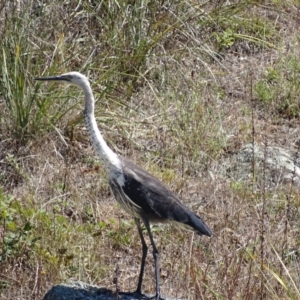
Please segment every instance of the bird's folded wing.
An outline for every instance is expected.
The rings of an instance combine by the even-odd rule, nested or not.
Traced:
[[[192,230],[196,231],[198,234],[202,234],[210,236],[211,232],[207,225],[195,214],[180,202],[179,200],[166,186],[153,176],[131,162],[127,160],[125,161],[123,171],[124,181],[122,186],[120,186],[126,198],[142,209],[140,210],[149,220],[168,221],[173,221],[179,223],[181,223]]]

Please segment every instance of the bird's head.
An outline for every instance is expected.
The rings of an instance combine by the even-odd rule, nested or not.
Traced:
[[[51,81],[64,82],[75,85],[81,88],[82,88],[86,85],[89,84],[88,78],[84,75],[78,72],[70,72],[60,75],[45,77],[35,78],[35,80],[46,81]]]

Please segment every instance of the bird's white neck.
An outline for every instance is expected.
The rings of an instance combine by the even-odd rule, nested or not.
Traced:
[[[85,106],[84,115],[86,128],[90,136],[91,141],[95,150],[104,164],[108,172],[112,167],[120,168],[120,161],[116,153],[111,150],[103,138],[98,128],[94,114],[94,108],[95,102],[93,94],[91,89],[89,83],[87,83],[82,87],[84,92],[85,98]]]

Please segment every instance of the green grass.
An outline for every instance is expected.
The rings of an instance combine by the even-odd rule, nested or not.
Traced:
[[[0,103],[0,299],[41,299],[48,289],[71,278],[114,289],[113,277],[119,269],[118,281],[121,291],[133,291],[136,287],[141,255],[141,246],[134,222],[116,203],[109,189],[106,175],[92,148],[82,121],[83,96],[77,88],[64,85],[36,82],[33,78],[71,71],[81,71],[90,78],[96,99],[96,116],[99,127],[108,143],[116,152],[130,158],[163,181],[190,207],[205,219],[214,232],[213,238],[198,237],[174,227],[154,225],[152,230],[160,253],[162,292],[164,296],[192,299],[298,299],[299,196],[298,186],[278,183],[268,185],[262,179],[267,173],[262,166],[245,180],[227,177],[226,163],[242,146],[250,141],[297,150],[299,113],[299,73],[298,52],[299,33],[295,10],[299,5],[294,1],[283,3],[240,0],[228,5],[228,1],[208,2],[201,4],[191,1],[110,1],[74,2],[54,1],[41,5],[33,2],[17,8],[0,1],[1,52]],[[150,294],[154,292],[153,260],[150,254],[147,258],[143,291]]]
[[[290,119],[295,118],[299,118],[300,114],[300,102],[298,98],[300,87],[299,81],[300,77],[300,66],[298,58],[298,53],[292,53],[296,50],[292,49],[287,53],[282,54],[277,63],[267,69],[261,79],[254,85],[254,90],[258,101],[268,109],[272,110],[273,114],[276,116],[280,115],[281,117]]]

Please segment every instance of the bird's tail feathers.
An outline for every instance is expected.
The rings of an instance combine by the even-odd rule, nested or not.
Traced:
[[[205,235],[210,237],[212,234],[211,230],[209,228],[201,218],[187,208],[184,209],[180,208],[182,209],[174,210],[173,210],[171,215],[169,211],[169,213],[168,218],[171,223],[175,223],[179,226],[187,230],[193,231],[199,235]]]
[[[194,230],[197,234],[201,235],[205,235],[210,237],[212,234],[211,230],[209,228],[201,218],[192,212],[189,215],[189,217],[190,221],[188,225],[190,225]]]

